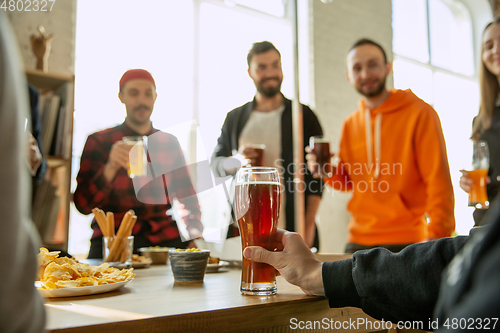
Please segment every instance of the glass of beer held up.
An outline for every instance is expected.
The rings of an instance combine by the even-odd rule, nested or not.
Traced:
[[[145,145],[146,147],[147,137],[145,136],[126,136],[121,140],[131,147],[129,154],[128,170],[128,174],[130,178],[138,177],[147,175],[147,159]]]
[[[264,166],[264,156],[265,144],[246,144],[245,147],[253,148],[257,155],[257,158],[256,158],[254,163],[252,164],[251,162],[251,166],[254,167]]]
[[[251,167],[249,168],[240,168],[236,175],[235,196],[234,207],[238,221],[243,249],[249,246],[260,246],[272,251],[274,250],[274,242],[278,222],[280,206],[280,183],[278,169],[269,167]],[[241,293],[245,295],[271,295],[276,294],[277,288],[275,271],[274,267],[263,263],[259,263],[243,258],[243,265],[241,285]]]
[[[468,205],[480,209],[487,209],[489,205],[486,188],[487,178],[489,167],[489,151],[487,141],[479,141],[475,143],[474,142],[473,151],[472,171],[468,171],[467,175],[472,181],[471,189],[469,193],[469,200]]]
[[[328,138],[321,136],[312,136],[309,140],[309,146],[314,154],[316,155],[316,161],[318,165],[318,173],[322,175],[320,176],[331,177],[332,175],[330,160],[331,158],[330,150],[330,146]]]

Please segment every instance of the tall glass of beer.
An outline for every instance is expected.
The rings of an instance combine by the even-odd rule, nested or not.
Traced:
[[[254,149],[258,156],[255,163],[250,166],[255,167],[263,166],[264,165],[263,160],[264,162],[264,156],[265,144],[247,144],[244,146]]]
[[[235,196],[235,211],[241,235],[242,249],[248,246],[260,246],[272,251],[274,250],[274,241],[279,217],[280,199],[280,183],[278,169],[269,167],[251,167],[249,168],[240,168],[236,175]],[[275,295],[277,290],[275,268],[267,264],[254,262],[243,257],[243,264],[241,286],[241,293],[245,295]]]
[[[472,169],[474,170],[468,171],[467,175],[472,181],[471,189],[469,193],[469,200],[468,205],[480,209],[487,209],[489,205],[486,188],[487,177],[489,168],[489,151],[487,141],[479,141],[473,144],[473,154]]]
[[[330,151],[330,147],[328,138],[321,136],[312,136],[309,141],[309,145],[313,152],[316,156],[316,161],[318,165],[318,173],[326,177],[331,177],[332,175],[330,160],[331,158]]]
[[[130,178],[138,177],[147,175],[147,159],[145,145],[146,147],[147,137],[145,136],[125,136],[122,140],[131,147],[129,154],[128,170],[128,174]]]

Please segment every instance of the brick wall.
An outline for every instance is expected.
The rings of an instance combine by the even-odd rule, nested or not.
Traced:
[[[19,47],[25,68],[35,69],[36,65],[36,59],[32,51],[30,39],[33,34],[38,35],[38,26],[43,25],[47,34],[56,34],[51,44],[51,52],[48,59],[49,72],[71,75],[74,74],[75,52],[76,0],[55,1],[51,11],[42,12],[40,11],[19,11],[7,12],[7,17],[9,18],[19,44]]]
[[[358,38],[367,37],[373,39],[381,44],[385,49],[390,60],[392,60],[392,7],[391,0],[335,0],[331,3],[326,4],[318,0],[310,0],[311,20],[311,58],[312,69],[311,78],[314,89],[315,102],[313,106],[327,135],[331,137],[332,149],[338,151],[338,147],[342,122],[345,117],[356,109],[358,100],[361,96],[350,86],[345,77],[345,57],[348,49]],[[343,252],[347,236],[347,225],[349,217],[346,207],[350,195],[331,191],[327,191],[323,197],[319,217],[321,252]],[[388,80],[388,86],[393,83],[392,76]]]

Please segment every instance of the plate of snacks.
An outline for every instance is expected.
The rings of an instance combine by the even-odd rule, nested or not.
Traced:
[[[40,281],[36,281],[35,284],[42,296],[49,298],[72,297],[79,296],[93,295],[96,294],[104,293],[116,290],[124,286],[132,280],[125,280],[127,281],[118,282],[107,284],[91,286],[74,287],[55,289],[43,289],[42,290],[43,286]]]
[[[77,262],[74,258],[59,257],[59,251],[50,252],[45,248],[41,248],[38,257],[39,268],[38,271],[38,281],[35,281],[35,286],[44,297],[67,297],[89,295],[108,292],[119,289],[131,281],[136,276],[133,272],[133,268],[120,270],[116,268],[110,267],[108,263],[103,263],[98,266],[90,266],[86,264]]]
[[[135,254],[133,254],[132,257],[132,267],[137,269],[141,268],[145,268],[149,267],[152,263],[152,259],[147,257]]]

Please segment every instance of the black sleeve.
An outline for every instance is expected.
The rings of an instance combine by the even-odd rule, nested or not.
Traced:
[[[486,226],[472,229],[470,239],[465,245],[462,250],[452,261],[442,279],[439,300],[434,313],[438,325],[443,331],[447,330],[455,332],[484,331],[500,331],[499,317],[500,299],[500,199],[498,196],[490,206],[484,220]]]
[[[452,238],[445,238],[435,241],[410,245],[399,253],[394,253],[382,248],[356,252],[351,259],[323,264],[323,281],[326,295],[329,300],[330,307],[344,307],[349,306],[358,307],[374,318],[395,323],[399,321],[420,321],[428,325],[438,298],[442,272],[469,237],[465,236],[460,236]]]
[[[213,172],[216,177],[223,177],[227,175],[223,167],[223,164],[226,158],[233,155],[231,148],[231,127],[233,124],[232,117],[233,119],[233,114],[231,111],[226,117],[221,130],[221,133],[217,141],[217,144],[212,155],[210,162],[210,166]]]
[[[42,123],[40,114],[39,99],[39,92],[35,87],[28,83],[31,114],[32,133],[33,137],[37,140],[38,147],[42,156],[42,163],[38,169],[36,174],[33,178],[33,185],[39,184],[42,180],[46,172],[47,166],[43,151],[42,150],[42,141],[41,143],[42,135]]]

